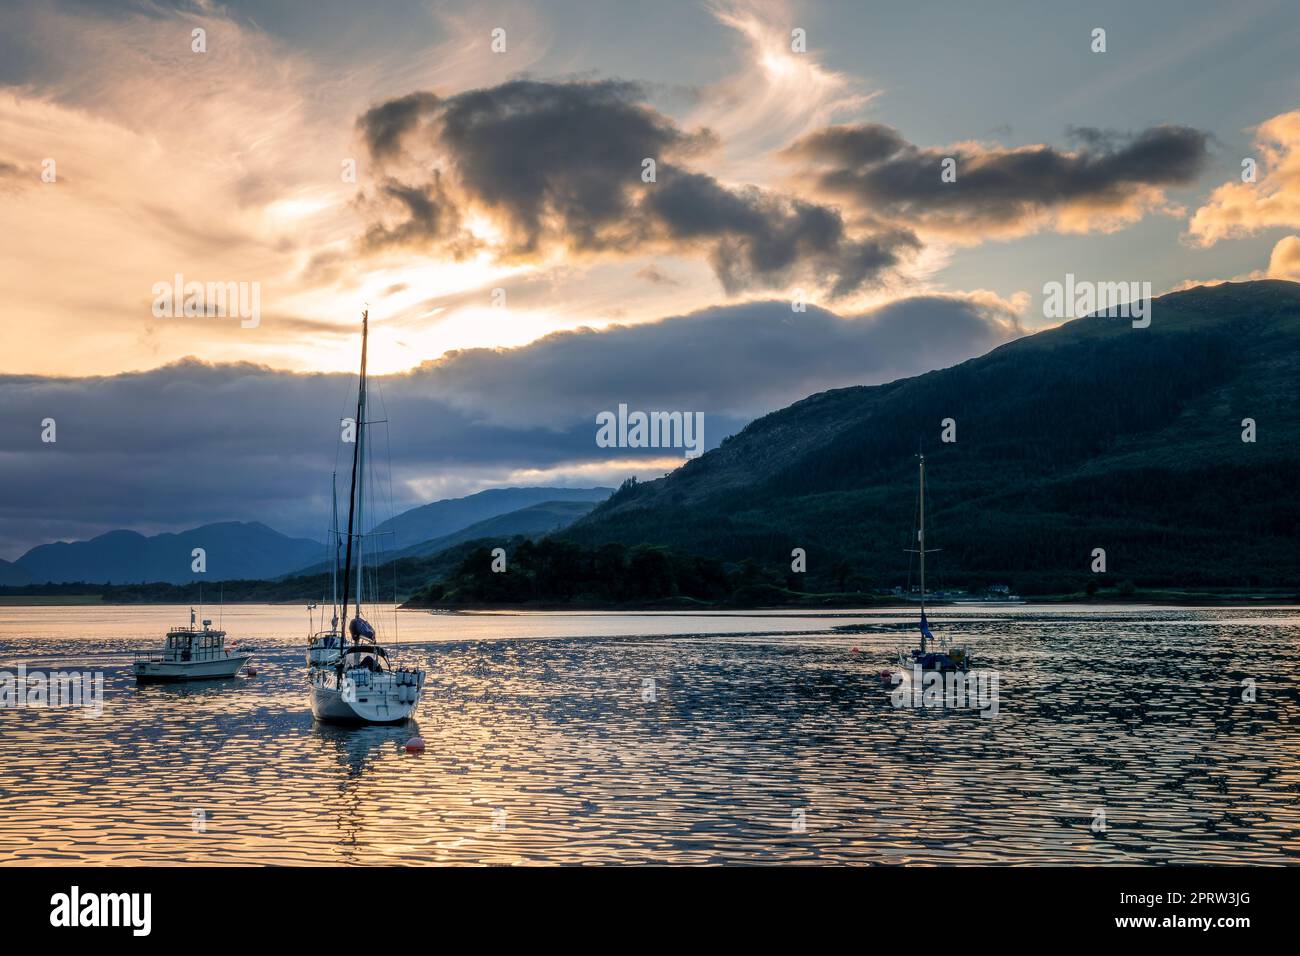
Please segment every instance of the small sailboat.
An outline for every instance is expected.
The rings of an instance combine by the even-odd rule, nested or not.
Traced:
[[[232,678],[252,659],[253,655],[244,650],[235,651],[225,647],[226,631],[211,628],[211,620],[203,619],[201,627],[196,625],[195,611],[191,607],[189,627],[172,627],[167,633],[162,651],[137,654],[132,666],[138,683],[157,683]]]
[[[314,635],[308,649],[308,670],[312,713],[318,720],[339,723],[392,724],[405,722],[415,713],[426,676],[422,669],[397,666],[381,643],[372,625],[362,615],[364,577],[362,535],[353,531],[362,528],[367,447],[366,390],[366,364],[369,314],[363,312],[361,359],[351,484],[349,498],[341,609],[341,620],[348,620],[354,551],[356,560],[354,616],[348,623],[346,634],[339,632],[337,609],[332,630]]]
[[[920,574],[920,646],[909,651],[900,650],[898,664],[907,671],[965,672],[971,669],[972,662],[966,647],[950,646],[946,638],[936,639],[930,629],[925,610],[926,591],[925,568],[926,554],[939,549],[927,549],[925,535],[925,456],[919,453],[919,479],[917,548],[905,550],[918,555]],[[938,643],[938,650],[930,649],[930,642]]]

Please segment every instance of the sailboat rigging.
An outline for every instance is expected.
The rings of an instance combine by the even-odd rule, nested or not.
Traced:
[[[313,622],[309,617],[309,645],[307,655],[307,665],[319,664],[336,659],[341,643],[338,591],[339,553],[341,546],[338,519],[337,486],[337,472],[332,477],[331,488],[330,567],[330,600],[331,616],[329,629],[324,629],[324,611],[322,606],[320,628],[312,633]],[[309,611],[315,609],[317,604],[309,605]]]
[[[425,677],[423,669],[396,666],[387,651],[378,641],[375,629],[362,615],[364,577],[362,539],[367,446],[366,431],[368,312],[362,312],[362,344],[354,444],[349,495],[341,606],[337,602],[337,545],[332,576],[336,605],[331,630],[313,635],[307,653],[313,715],[319,720],[352,723],[400,723],[408,719],[417,708]],[[335,494],[333,522],[337,533],[337,499]],[[353,594],[354,543],[356,575]],[[347,622],[346,632],[340,628],[340,620]]]
[[[918,452],[919,481],[917,547],[904,550],[918,555],[920,576],[920,648],[899,652],[899,664],[904,667],[926,671],[968,671],[971,666],[971,660],[966,647],[950,647],[946,639],[938,639],[939,650],[929,650],[929,643],[936,640],[930,628],[926,615],[926,555],[940,550],[926,548],[925,525],[925,455]]]

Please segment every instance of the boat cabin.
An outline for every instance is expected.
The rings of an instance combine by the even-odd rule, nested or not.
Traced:
[[[202,629],[179,627],[170,629],[167,634],[161,659],[165,661],[202,661],[226,657],[224,644],[226,635],[225,631],[211,629],[211,620],[204,620]]]
[[[344,669],[359,668],[380,672],[387,670],[388,654],[383,648],[376,645],[352,644],[347,647],[344,652]]]

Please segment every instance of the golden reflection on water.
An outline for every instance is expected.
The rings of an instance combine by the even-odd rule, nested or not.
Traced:
[[[913,634],[907,612],[717,615],[612,614],[398,615],[403,654],[430,669],[417,725],[347,729],[314,724],[307,707],[301,647],[307,619],[299,608],[227,607],[221,617],[231,637],[258,645],[257,676],[197,685],[136,687],[128,672],[132,650],[153,647],[178,615],[176,608],[0,608],[0,668],[103,669],[106,701],[100,718],[72,710],[0,710],[0,863],[151,864],[928,863],[1295,863],[1300,855],[1300,681],[1294,673],[1300,618],[1288,609],[944,608],[933,623],[999,673],[999,712],[895,709],[877,673]],[[403,744],[417,732],[427,741],[423,755],[407,755]],[[1257,701],[1242,701],[1242,678],[1258,681]]]

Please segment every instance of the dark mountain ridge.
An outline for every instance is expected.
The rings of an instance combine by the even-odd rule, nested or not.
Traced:
[[[288,537],[258,522],[219,522],[180,532],[146,536],[130,530],[115,530],[85,541],[51,543],[32,548],[14,563],[33,583],[90,582],[100,583],[163,582],[178,584],[190,581],[273,577],[303,564],[324,551],[324,544],[307,539]],[[192,571],[194,549],[203,549],[207,572],[200,574]]]
[[[1155,299],[1150,328],[1134,329],[1128,319],[1093,315],[1016,341],[950,368],[886,384],[828,390],[760,418],[718,447],[663,478],[626,487],[562,534],[578,544],[652,544],[729,561],[753,560],[785,580],[793,547],[808,552],[807,587],[850,581],[864,588],[905,583],[914,518],[918,443],[926,452],[930,544],[946,549],[935,558],[936,584],[1009,583],[1027,593],[1076,590],[1089,582],[1093,548],[1107,551],[1106,583],[1128,579],[1146,586],[1294,586],[1300,579],[1300,507],[1295,499],[1300,451],[1300,284],[1270,280],[1190,289]],[[955,420],[957,442],[941,442],[941,422]],[[1241,441],[1245,418],[1256,420],[1257,441]]]

